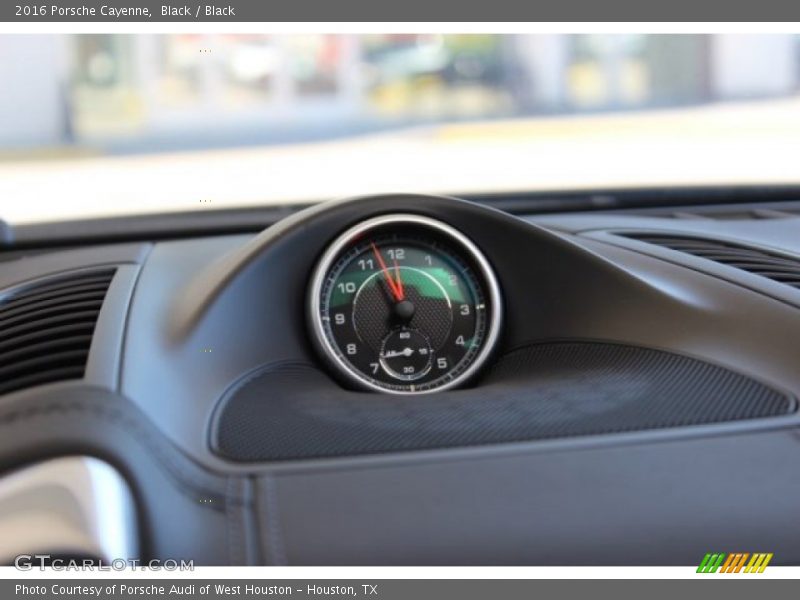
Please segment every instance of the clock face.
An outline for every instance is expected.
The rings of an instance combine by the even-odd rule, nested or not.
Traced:
[[[363,387],[398,393],[423,393],[451,387],[463,381],[476,370],[488,355],[497,338],[500,306],[497,284],[487,262],[471,242],[450,227],[436,221],[410,215],[398,215],[373,219],[347,232],[331,245],[317,269],[311,291],[311,317],[318,344],[335,368],[347,378]]]

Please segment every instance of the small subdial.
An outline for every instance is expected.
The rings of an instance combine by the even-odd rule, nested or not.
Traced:
[[[413,329],[399,328],[389,333],[383,341],[379,358],[381,366],[387,374],[399,380],[408,381],[413,381],[426,375],[431,368],[432,350],[426,336]]]

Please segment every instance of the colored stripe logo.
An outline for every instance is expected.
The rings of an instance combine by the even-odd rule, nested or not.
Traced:
[[[763,573],[773,556],[773,553],[733,553],[729,554],[723,553],[707,553],[696,570],[697,573]]]

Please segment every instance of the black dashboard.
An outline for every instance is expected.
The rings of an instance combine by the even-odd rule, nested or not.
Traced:
[[[415,195],[387,195],[324,203],[286,216],[257,234],[247,232],[97,244],[55,250],[31,248],[0,254],[0,462],[6,472],[52,457],[88,454],[116,467],[133,491],[143,556],[193,559],[199,564],[534,564],[538,565],[693,564],[711,548],[762,548],[775,553],[776,564],[800,561],[800,538],[791,524],[800,496],[797,396],[800,391],[800,212],[789,206],[586,212],[515,215],[461,199]]]

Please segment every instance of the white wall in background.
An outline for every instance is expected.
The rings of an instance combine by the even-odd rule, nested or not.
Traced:
[[[560,108],[566,103],[566,70],[568,61],[569,43],[567,36],[559,35],[541,34],[543,35],[519,35],[514,39],[518,49],[522,68],[526,70],[527,79],[526,83],[532,86],[530,92],[539,107],[546,109]]]
[[[61,36],[49,35],[0,35],[0,143],[0,147],[20,145],[57,145],[63,142],[66,131],[64,97],[63,66],[66,62]]]
[[[725,98],[754,97],[788,93],[797,88],[797,42],[793,35],[755,35],[723,34],[713,36],[711,58],[712,88],[715,95]]]

